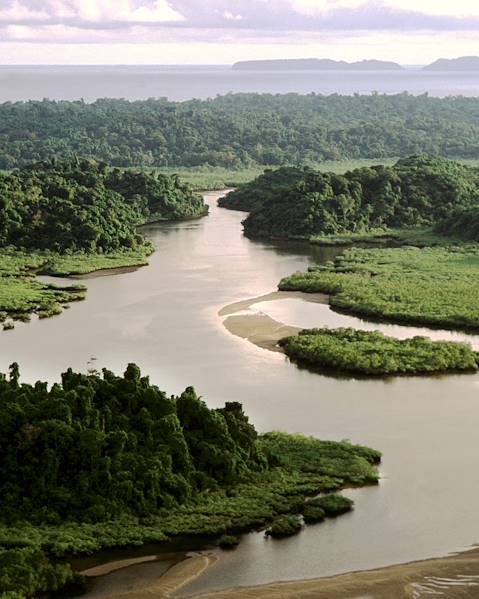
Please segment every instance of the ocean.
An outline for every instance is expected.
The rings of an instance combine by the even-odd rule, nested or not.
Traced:
[[[334,93],[347,95],[379,93],[394,94],[406,92],[414,95],[427,94],[438,97],[455,96],[479,96],[479,72],[427,72],[412,68],[401,71],[382,71],[356,72],[334,71],[291,71],[287,72],[259,71],[236,71],[227,66],[0,66],[0,102],[49,99],[56,100],[82,100],[89,102],[105,97],[133,100],[164,97],[174,101],[212,98],[230,93],[251,92],[279,94],[292,93],[304,94],[313,93],[329,95]]]

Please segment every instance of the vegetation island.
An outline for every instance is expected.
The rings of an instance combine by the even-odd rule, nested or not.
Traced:
[[[83,274],[98,270],[146,264],[153,248],[137,228],[141,225],[155,221],[166,221],[203,216],[208,212],[203,200],[175,176],[110,168],[106,164],[87,159],[53,160],[46,162],[35,163],[9,173],[0,173],[0,246],[2,250],[0,260],[0,320],[4,322],[4,328],[12,328],[13,320],[28,320],[33,312],[42,317],[58,314],[65,303],[84,298],[84,286],[61,287],[40,282],[34,276],[39,273],[60,276]]]
[[[320,71],[357,71],[361,72],[382,71],[402,71],[406,69],[396,62],[379,60],[364,60],[352,62],[313,58],[304,58],[302,59],[281,59],[240,61],[232,65],[232,70],[247,71],[299,71],[303,70]],[[421,71],[437,71],[441,72],[456,71],[479,71],[479,56],[466,56],[453,59],[446,59],[442,58],[422,67]]]
[[[447,59],[441,58],[431,64],[424,67],[423,70],[430,71],[440,71],[444,72],[449,71],[454,71],[465,72],[470,71],[475,72],[479,71],[479,57],[475,56],[466,56],[453,59]]]
[[[331,329],[303,329],[299,334],[280,339],[279,344],[289,358],[300,365],[319,370],[373,376],[432,374],[450,372],[477,372],[479,368],[479,355],[468,345],[464,343],[433,341],[425,337],[414,337],[410,339],[401,340],[384,335],[377,331],[362,331],[349,328]]]
[[[178,397],[167,396],[131,363],[122,377],[109,372],[82,374],[69,370],[51,387],[39,380],[34,384],[20,383],[18,365],[11,364],[9,375],[0,375],[0,556],[0,599],[28,599],[48,593],[82,591],[83,578],[72,571],[68,558],[109,548],[142,544],[146,542],[164,543],[180,536],[194,536],[229,547],[237,542],[231,535],[268,528],[268,534],[279,537],[299,532],[304,522],[313,523],[351,510],[352,501],[335,493],[344,487],[376,484],[381,453],[361,446],[279,433],[258,434],[238,403],[230,402],[220,409],[209,409],[190,386]]]

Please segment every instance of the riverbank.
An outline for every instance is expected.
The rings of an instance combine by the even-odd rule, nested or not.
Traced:
[[[142,266],[148,266],[148,258],[155,250],[151,244],[147,243],[137,250],[125,251],[103,254],[96,254],[76,253],[63,255],[55,254],[46,254],[44,257],[44,263],[37,274],[47,275],[48,276],[76,278],[93,275],[96,273],[117,274],[124,272],[130,272]]]
[[[454,598],[475,599],[479,593],[479,547],[470,551],[441,558],[420,561],[366,571],[356,572],[321,579],[278,583],[246,588],[236,588],[210,593],[193,595],[190,599],[351,599],[404,599],[418,599],[427,595],[441,595]]]

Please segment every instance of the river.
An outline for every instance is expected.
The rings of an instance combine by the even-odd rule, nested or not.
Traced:
[[[87,279],[87,300],[74,304],[60,316],[20,325],[1,336],[0,357],[2,370],[17,360],[24,380],[55,380],[66,367],[81,369],[106,367],[121,372],[128,361],[135,361],[162,389],[175,394],[192,384],[212,408],[229,401],[240,401],[258,429],[297,432],[329,439],[346,439],[382,450],[384,454],[380,486],[345,492],[357,503],[354,513],[305,529],[298,536],[279,542],[266,539],[262,534],[246,534],[237,550],[221,553],[221,559],[184,591],[190,593],[240,585],[255,585],[272,581],[311,578],[443,555],[479,543],[477,508],[479,501],[479,454],[477,444],[479,425],[479,375],[463,375],[433,378],[396,378],[385,380],[364,380],[329,378],[298,369],[281,354],[262,349],[228,332],[218,314],[222,307],[240,300],[264,295],[274,290],[280,278],[312,263],[332,256],[331,251],[293,244],[270,244],[250,241],[242,236],[240,223],[245,214],[216,208],[217,193],[205,196],[212,209],[209,216],[200,220],[147,227],[147,234],[157,247],[149,266],[132,273]],[[288,306],[283,303],[275,316],[288,320]],[[315,304],[304,303],[311,311]]]

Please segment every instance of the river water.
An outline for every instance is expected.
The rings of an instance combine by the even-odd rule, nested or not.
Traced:
[[[150,226],[146,231],[159,250],[151,257],[150,266],[131,273],[89,279],[87,298],[55,318],[17,325],[15,329],[1,335],[0,365],[3,370],[14,360],[20,364],[23,380],[54,380],[68,366],[84,370],[90,366],[121,371],[129,360],[137,363],[163,389],[175,394],[192,384],[212,408],[229,401],[240,401],[259,431],[280,430],[367,444],[384,452],[380,486],[345,492],[357,502],[354,513],[305,529],[297,536],[277,543],[260,534],[247,534],[236,551],[222,552],[220,561],[184,591],[190,593],[239,585],[253,585],[272,581],[317,577],[447,554],[479,542],[477,507],[479,503],[479,454],[477,447],[479,424],[479,375],[463,375],[433,378],[395,378],[387,380],[345,380],[312,374],[289,363],[283,355],[259,348],[227,332],[218,313],[224,305],[273,292],[280,278],[332,254],[323,255],[321,248],[251,242],[242,236],[240,223],[245,214],[216,208],[217,194],[209,194],[210,216],[196,221]],[[287,307],[281,304],[282,318],[288,319]]]

